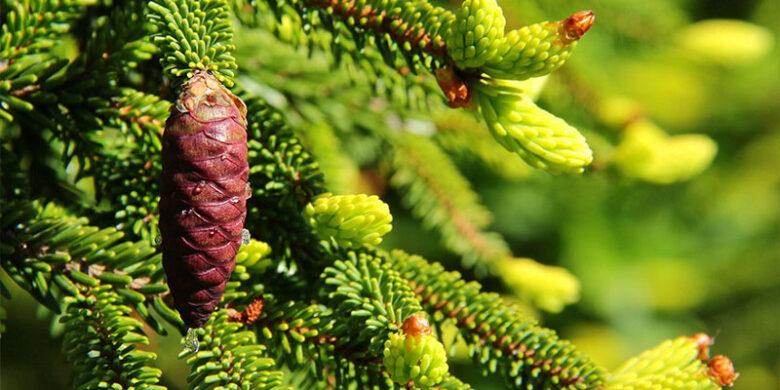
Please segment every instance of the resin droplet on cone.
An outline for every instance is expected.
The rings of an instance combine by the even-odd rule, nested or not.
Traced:
[[[160,216],[160,227],[162,238],[163,263],[176,308],[188,327],[200,327],[205,323],[218,304],[235,265],[235,256],[242,243],[242,232],[246,215],[247,184],[249,172],[247,158],[246,105],[228,90],[211,73],[196,71],[193,77],[185,83],[166,123],[163,139],[163,170],[161,183]]]

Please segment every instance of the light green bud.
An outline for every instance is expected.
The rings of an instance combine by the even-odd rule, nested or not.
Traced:
[[[314,199],[305,209],[305,213],[311,225],[323,239],[335,239],[338,244],[347,247],[358,247],[366,245],[378,245],[382,240],[382,236],[392,230],[392,218],[388,205],[383,202],[375,195],[368,196],[364,194],[354,195],[339,195],[323,194]]]
[[[498,44],[498,52],[487,60],[482,70],[492,77],[499,78],[521,80],[546,75],[563,65],[570,56],[578,41],[592,25],[594,18],[593,13],[589,11],[581,11],[564,20],[553,22],[543,22],[523,27],[506,34]]]
[[[460,68],[476,68],[481,66],[489,59],[496,55],[498,49],[503,36],[506,23],[502,10],[495,0],[465,0],[456,12],[456,21],[451,26],[445,38],[448,53]]]
[[[496,262],[494,270],[502,279],[511,290],[521,298],[539,308],[551,312],[560,312],[567,304],[578,302],[580,294],[580,284],[578,279],[567,270],[561,267],[545,265],[530,259],[522,259],[508,258]]]
[[[680,32],[679,43],[681,48],[698,60],[705,60],[715,63],[728,66],[737,66],[752,63],[767,55],[772,48],[774,39],[772,33],[769,29],[748,22],[737,20],[714,19],[698,22],[690,25]]]
[[[574,128],[561,119],[538,107],[513,81],[501,80],[482,80],[476,87],[476,94],[479,110],[494,138],[509,151],[517,154],[530,166],[554,173],[565,172],[579,173],[593,161],[592,152],[583,136]]]
[[[424,389],[431,388],[439,384],[448,373],[447,357],[445,349],[441,342],[429,334],[416,335],[401,333],[395,333],[390,335],[385,344],[383,359],[384,366],[393,381],[403,385],[413,382],[415,387]]]
[[[604,390],[652,390],[656,389],[677,390],[714,390],[722,388],[709,376],[707,365],[699,358],[701,346],[695,337],[681,337],[665,341],[656,347],[628,360],[610,375]]]
[[[659,184],[668,184],[688,180],[704,171],[711,163],[717,153],[717,146],[713,140],[705,135],[693,134],[670,136],[654,124],[648,121],[638,121],[627,127],[624,131],[624,137],[616,149],[612,160],[615,165],[624,175]]]

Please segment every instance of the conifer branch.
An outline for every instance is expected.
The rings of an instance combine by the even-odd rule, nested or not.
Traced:
[[[161,170],[160,157],[162,128],[170,106],[168,102],[157,97],[129,88],[122,88],[119,95],[109,99],[103,107],[97,109],[97,113],[106,119],[107,131],[115,129],[120,133],[122,142],[104,143],[98,158],[94,164],[94,174],[98,199],[107,200],[115,210],[112,216],[118,222],[119,229],[152,243],[157,235],[157,196],[158,180]],[[148,191],[138,191],[141,187]],[[100,139],[108,141],[107,136]]]
[[[229,8],[226,0],[209,0],[192,2],[183,0],[162,0],[148,2],[149,16],[157,27],[158,31],[154,41],[164,53],[161,60],[165,72],[173,78],[190,77],[195,69],[212,71],[220,82],[232,87],[234,74],[233,70],[237,68],[232,53],[234,49],[232,29],[230,25]]]
[[[480,203],[468,182],[436,144],[422,136],[405,133],[393,140],[394,151],[392,163],[394,171],[390,179],[392,185],[402,190],[404,202],[425,225],[438,231],[441,235],[446,247],[462,256],[465,265],[478,267],[484,273],[486,264],[494,260],[508,255],[508,250],[501,237],[493,233],[487,233],[482,230],[490,221],[491,215]]]
[[[160,255],[145,241],[137,242],[121,241],[123,233],[113,228],[102,229],[87,225],[87,219],[70,216],[64,209],[52,204],[42,205],[37,202],[18,201],[3,206],[2,213],[2,235],[8,245],[3,248],[2,266],[15,282],[28,291],[41,303],[57,313],[62,308],[57,297],[61,295],[79,297],[81,288],[95,287],[101,284],[110,284],[122,298],[124,304],[135,308],[137,313],[158,333],[165,333],[165,328],[148,312],[151,306],[167,320],[175,325],[180,325],[181,321],[177,316],[169,316],[170,309],[159,297],[169,290],[162,280],[162,270]]]
[[[391,332],[397,331],[406,318],[422,310],[413,292],[396,271],[381,263],[380,259],[364,253],[348,252],[345,259],[337,261],[323,273],[323,278],[328,288],[327,302],[333,307],[336,320],[332,333],[338,337],[338,346],[342,348],[347,347],[353,350],[352,355],[356,358],[375,358],[381,355],[384,343]]]
[[[337,0],[296,0],[288,4],[275,0],[261,1],[279,17],[294,12],[298,19],[310,24],[310,28],[327,30],[332,36],[332,51],[344,50],[348,53],[356,48],[363,49],[369,41],[365,36],[370,35],[374,38],[372,43],[381,54],[381,58],[392,68],[403,62],[408,66],[408,71],[414,72],[426,68],[430,69],[433,64],[431,56],[436,57],[440,63],[447,57],[442,34],[454,20],[452,13],[443,8],[434,6],[425,0],[404,1],[394,0],[387,2],[368,0],[351,1]],[[349,40],[346,42],[337,42],[336,37]]]
[[[255,13],[254,24],[267,24],[283,40],[306,46],[310,49],[319,48],[332,55],[334,64],[339,65],[344,64],[361,70],[362,76],[367,77],[377,92],[390,96],[411,106],[425,106],[427,96],[436,95],[436,86],[429,78],[421,77],[421,72],[431,72],[446,62],[446,58],[441,33],[452,20],[452,13],[440,7],[433,6],[426,0],[382,2],[378,1],[304,0],[285,2],[274,0],[265,0],[252,3],[237,1],[236,9],[240,19],[244,20],[248,9]],[[262,16],[268,14],[274,15],[275,21],[270,21]]]
[[[3,62],[0,66],[0,71],[4,70],[3,66],[11,66],[14,61],[22,56],[41,52],[50,49],[64,34],[68,32],[73,22],[83,15],[86,5],[93,2],[89,0],[42,0],[10,1],[4,0],[6,12],[0,14],[0,25],[2,25],[2,33],[0,37],[0,58]]]
[[[164,327],[150,314],[150,308],[168,322],[182,329],[182,321],[166,302],[168,287],[164,282],[160,253],[146,241],[122,241],[123,233],[114,228],[101,229],[87,224],[86,218],[73,217],[63,209],[53,204],[42,205],[38,202],[16,201],[3,206],[1,230],[6,244],[3,248],[1,265],[18,284],[28,291],[40,302],[56,312],[60,310],[58,299],[59,295],[78,296],[80,286],[92,287],[102,283],[111,284],[127,305],[135,308],[140,317],[159,333],[165,333]],[[236,259],[236,269],[226,295],[226,301],[243,299],[252,293],[257,280],[271,263],[267,258],[270,250],[267,244],[253,240],[241,248]]]
[[[291,367],[305,369],[308,375],[323,381],[328,371],[333,372],[334,366],[329,361],[330,356],[335,352],[333,345],[336,340],[331,331],[333,324],[330,310],[324,306],[317,304],[303,304],[295,301],[277,302],[273,299],[265,299],[265,309],[261,317],[254,325],[257,330],[258,337],[273,351],[275,358]]]
[[[142,323],[129,316],[131,310],[110,285],[99,285],[94,287],[80,289],[81,294],[65,299],[67,307],[61,320],[65,326],[63,348],[68,359],[75,367],[74,387],[79,389],[112,388],[119,386],[119,388],[160,390],[166,388],[157,384],[163,371],[148,365],[157,358],[155,353],[136,349],[135,344],[149,345],[149,339],[143,334]]]
[[[314,264],[320,262],[322,255],[319,243],[303,214],[306,205],[317,195],[324,192],[322,175],[317,164],[288,126],[278,111],[259,98],[252,98],[245,94],[244,99],[249,111],[247,127],[250,169],[250,179],[253,190],[253,196],[248,203],[249,209],[247,227],[255,235],[272,246],[274,255],[280,259]],[[311,270],[311,276],[315,278],[319,270]]]
[[[500,177],[516,180],[529,177],[533,171],[531,167],[519,160],[494,140],[487,129],[472,115],[465,114],[459,115],[451,113],[445,115],[433,116],[438,130],[434,137],[435,141],[449,154],[467,162],[481,164]]]
[[[142,328],[145,324],[164,334],[163,320],[183,330],[184,322],[171,306],[158,251],[154,246],[162,130],[172,104],[165,100],[171,89],[197,70],[207,70],[231,87],[236,74],[230,4],[246,25],[264,24],[285,40],[320,50],[357,75],[353,78],[387,94],[390,107],[423,101],[436,90],[435,78],[451,108],[477,108],[499,144],[522,157],[529,165],[555,172],[581,172],[593,157],[584,139],[573,127],[533,104],[531,91],[517,81],[546,74],[560,68],[594,20],[589,11],[507,32],[502,10],[495,0],[466,0],[455,13],[424,0],[211,0],[155,0],[151,2],[120,0],[90,7],[94,0],[4,0],[0,17],[0,125],[1,149],[0,264],[10,278],[48,308],[63,315],[65,355],[75,366],[75,385],[80,388],[162,388],[154,354],[137,348],[149,342]],[[364,195],[328,195],[317,159],[344,157],[341,140],[372,143],[357,164],[365,166],[386,162],[392,171],[391,184],[402,193],[403,202],[477,273],[529,271],[503,281],[540,306],[554,311],[575,298],[578,281],[563,271],[527,261],[510,260],[506,242],[486,230],[491,218],[466,180],[432,138],[390,131],[384,107],[338,124],[338,135],[327,126],[308,132],[313,158],[276,108],[243,91],[248,107],[248,142],[251,188],[246,226],[255,239],[246,238],[235,259],[235,268],[216,311],[200,332],[201,350],[188,356],[192,388],[277,388],[303,377],[305,387],[410,388],[470,389],[449,372],[443,345],[428,325],[418,327],[427,311],[435,328],[453,325],[484,373],[498,373],[512,386],[573,389],[654,386],[706,389],[731,385],[738,375],[728,358],[704,356],[699,340],[675,340],[634,358],[609,377],[554,332],[522,317],[520,310],[436,264],[398,251],[389,254],[372,249],[390,229],[389,207],[377,198]],[[333,82],[313,92],[295,93],[291,109],[310,122],[340,120],[344,112],[366,107],[367,93],[326,107],[338,88],[348,88],[341,74],[300,71],[303,89],[327,76]],[[713,157],[712,145],[701,140],[679,144],[665,138],[654,146],[678,152],[697,148],[700,162],[686,167],[699,169]],[[628,144],[615,161],[627,172],[638,146]],[[243,69],[241,81],[262,83],[255,71]],[[159,55],[164,73],[143,63]],[[67,36],[75,48],[52,49]],[[471,131],[458,149],[483,135]],[[356,164],[351,162],[346,181],[356,177]],[[677,171],[673,179],[690,175],[690,170]],[[442,133],[433,139],[451,146]],[[0,306],[0,333],[6,311]]]
[[[348,157],[343,154],[344,150],[344,145],[329,125],[322,123],[309,126],[306,130],[304,136],[304,141],[313,155],[317,160],[322,171],[326,186],[336,194],[349,194],[357,192],[357,184],[359,177],[358,166]]]
[[[283,372],[277,369],[274,360],[266,355],[266,347],[257,343],[256,335],[252,332],[242,328],[243,324],[231,321],[226,311],[219,311],[214,314],[206,325],[197,331],[200,342],[200,350],[188,357],[187,364],[191,366],[191,370],[187,380],[192,389],[232,388],[249,389],[270,389],[279,388],[283,381]]]
[[[295,301],[277,302],[272,298],[267,301],[263,315],[255,324],[259,338],[275,352],[277,359],[303,375],[303,379],[297,386],[304,388],[326,383],[335,386],[356,382],[361,383],[377,382],[387,387],[387,381],[377,360],[354,354],[355,350],[347,345],[342,345],[341,338],[349,338],[345,335],[335,336],[333,329],[336,323],[332,310],[320,304],[305,304]]]
[[[255,195],[264,200],[286,201],[290,199],[293,205],[302,209],[316,195],[323,192],[322,174],[313,158],[304,147],[283,118],[281,113],[262,99],[245,94],[243,96],[248,108],[248,133],[252,174],[258,178]]]
[[[552,330],[539,327],[533,320],[525,318],[522,314],[495,294],[481,292],[481,286],[476,282],[465,282],[457,272],[445,272],[441,265],[427,262],[419,256],[411,256],[399,251],[394,251],[385,257],[388,265],[399,272],[409,283],[419,298],[423,306],[436,322],[450,322],[457,326],[461,336],[470,348],[470,354],[475,362],[484,368],[484,372],[499,373],[511,386],[530,385],[546,388],[584,389],[599,387],[603,382],[603,372],[566,341],[560,340]]]

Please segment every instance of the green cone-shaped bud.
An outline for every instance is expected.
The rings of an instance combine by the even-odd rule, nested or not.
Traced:
[[[561,267],[545,265],[530,259],[516,258],[507,258],[496,262],[494,271],[515,294],[539,308],[551,312],[560,312],[566,305],[578,301],[580,292],[580,284],[578,279],[567,270]]]
[[[496,55],[503,36],[506,23],[502,10],[495,0],[465,0],[456,12],[456,21],[447,33],[445,41],[447,46],[447,52],[460,68],[474,68],[482,66],[489,59]]]
[[[440,383],[448,373],[448,367],[446,353],[443,344],[432,335],[430,327],[425,319],[416,315],[411,315],[405,322],[401,333],[391,334],[385,344],[383,362],[385,368],[392,379],[399,384],[406,385],[412,384],[416,388],[421,388],[425,389],[433,387]]]
[[[392,229],[392,218],[388,205],[383,202],[375,195],[369,196],[364,194],[356,195],[337,195],[325,194],[316,198],[312,203],[308,204],[305,211],[310,223],[323,239],[335,239],[338,244],[345,247],[357,247],[367,245],[377,245],[382,242],[382,237]]]
[[[686,26],[679,34],[679,42],[681,50],[696,60],[706,61],[727,66],[737,66],[750,64],[763,58],[772,50],[774,38],[771,29],[740,20],[718,19],[708,19]]]
[[[644,352],[622,364],[609,378],[605,390],[641,390],[645,389],[692,390],[715,390],[721,388],[705,362],[699,359],[701,346],[696,337],[681,337],[666,341],[654,348]]]
[[[546,75],[563,65],[569,57],[579,40],[588,30],[592,25],[594,18],[592,11],[582,11],[576,13],[568,18],[557,22],[543,22],[527,26],[507,33],[498,44],[499,48],[497,53],[489,58],[482,69],[486,73],[493,77],[520,80]]]
[[[592,162],[592,152],[583,136],[574,128],[561,119],[540,108],[517,86],[515,81],[501,80],[483,80],[476,85],[476,94],[479,110],[494,138],[509,151],[517,154],[527,163],[533,167],[555,173],[564,172],[582,172],[586,166]]]
[[[700,134],[690,134],[671,136],[654,124],[646,120],[631,123],[625,130],[623,139],[616,149],[612,160],[614,164],[624,175],[659,184],[667,184],[687,180],[699,174],[710,166],[717,152],[717,144],[708,136]]]

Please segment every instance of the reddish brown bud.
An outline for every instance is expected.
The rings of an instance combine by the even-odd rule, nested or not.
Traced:
[[[698,348],[699,353],[698,354],[698,359],[705,361],[709,358],[709,347],[713,345],[713,340],[710,336],[705,333],[697,333],[691,336],[691,338],[696,344]]]
[[[453,108],[461,108],[468,107],[471,102],[471,92],[468,86],[455,72],[451,66],[445,66],[436,70],[436,78],[438,84],[446,96],[449,106]]]
[[[721,355],[717,355],[710,360],[708,364],[709,371],[709,375],[716,381],[719,386],[732,386],[740,374],[736,372],[732,362],[728,357]]]
[[[236,322],[240,322],[246,325],[252,325],[259,319],[263,312],[264,306],[264,299],[260,297],[254,300],[246,306],[244,310],[240,312],[234,311],[230,314],[230,320]]]
[[[425,335],[429,335],[433,332],[427,320],[423,317],[415,314],[408,317],[403,323],[401,329],[404,334],[414,337]]]
[[[585,34],[592,26],[595,20],[595,16],[593,12],[589,10],[581,11],[575,13],[568,18],[564,20],[562,25],[564,40],[569,42],[576,41],[582,38]]]
[[[163,263],[176,308],[187,326],[192,328],[202,326],[216,308],[235,265],[235,256],[241,244],[241,235],[246,214],[247,182],[249,173],[247,160],[246,105],[228,90],[211,73],[196,71],[192,78],[182,86],[182,91],[167,120],[163,137],[163,167],[159,208],[162,243]]]

